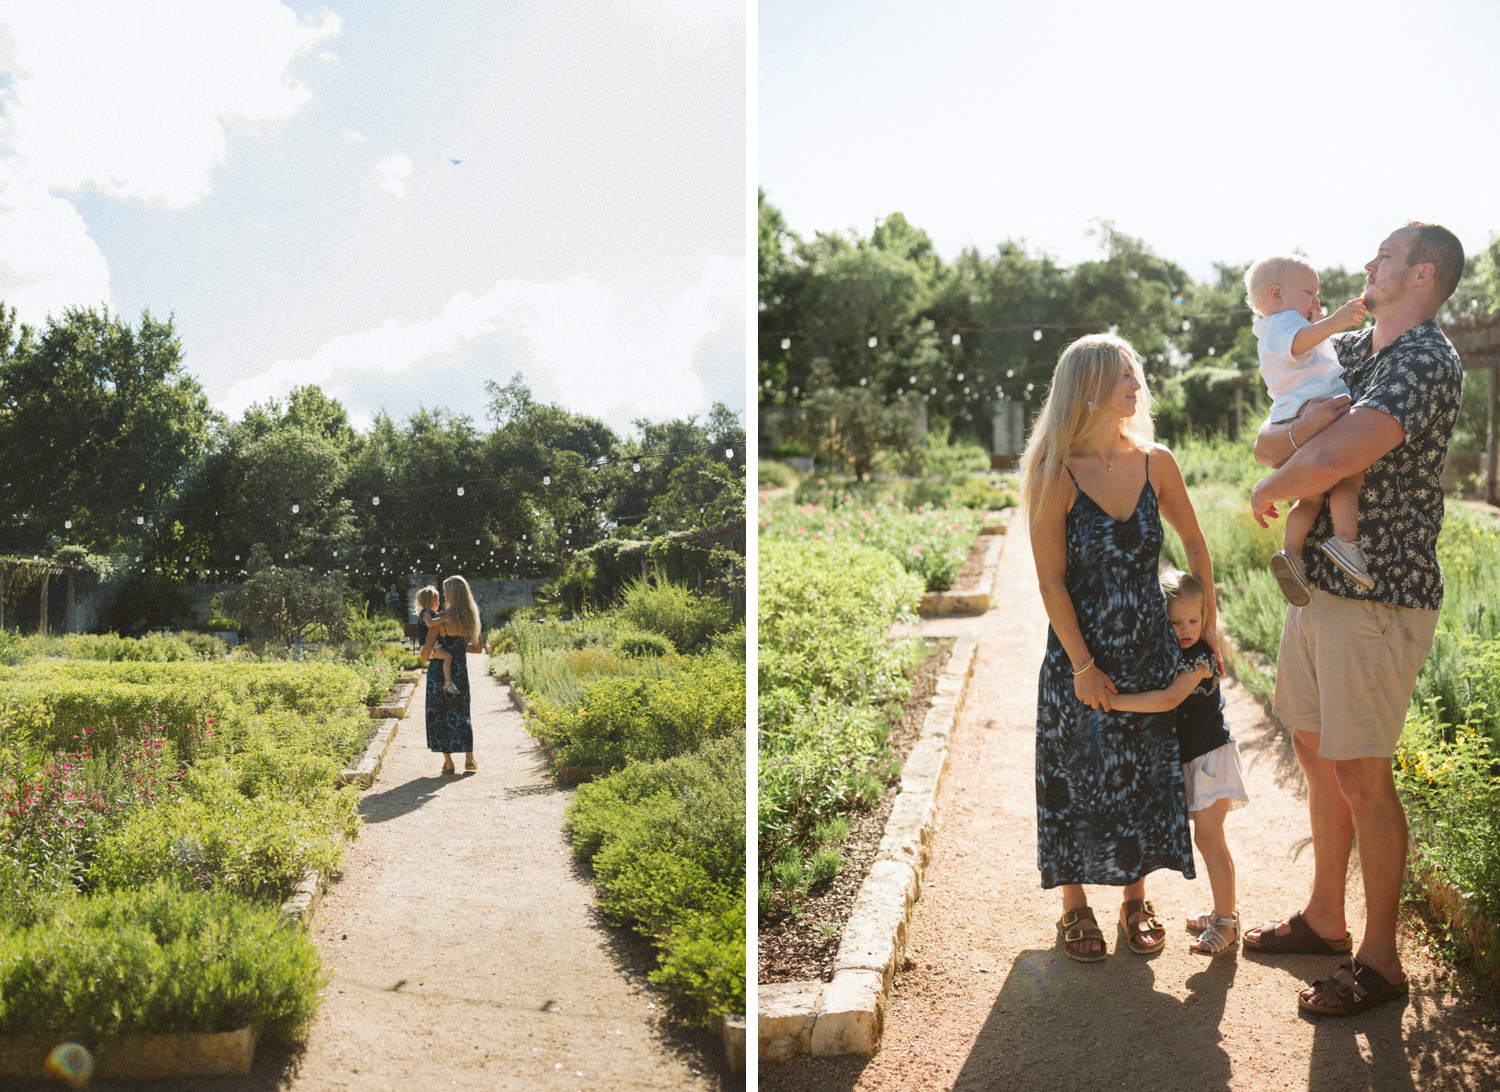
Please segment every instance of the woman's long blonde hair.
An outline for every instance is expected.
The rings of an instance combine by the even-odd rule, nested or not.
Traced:
[[[447,603],[445,612],[452,626],[463,634],[471,644],[479,640],[480,632],[479,611],[467,581],[461,576],[452,576],[443,580],[443,590]]]
[[[1121,422],[1121,436],[1139,451],[1154,443],[1153,401],[1147,387],[1140,356],[1126,340],[1112,334],[1096,334],[1078,338],[1062,351],[1045,401],[1028,440],[1020,467],[1022,503],[1033,526],[1064,476],[1064,463],[1074,449],[1098,427],[1116,383],[1128,368],[1133,370],[1141,386],[1135,413]]]

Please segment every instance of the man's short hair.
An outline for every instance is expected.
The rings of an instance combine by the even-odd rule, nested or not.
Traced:
[[[1408,252],[1408,266],[1430,263],[1435,267],[1434,284],[1440,295],[1440,302],[1445,302],[1454,292],[1463,274],[1465,259],[1463,248],[1455,234],[1441,225],[1409,220],[1404,226],[1418,230]]]

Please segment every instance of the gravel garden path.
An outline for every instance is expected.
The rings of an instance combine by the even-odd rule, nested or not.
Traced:
[[[423,692],[420,688],[387,756],[379,778],[363,796],[364,829],[346,853],[342,877],[330,889],[312,925],[331,982],[305,1052],[294,1058],[258,1057],[252,1078],[193,1082],[195,1088],[328,1092],[332,1090],[554,1090],[719,1089],[729,1084],[720,1043],[705,1033],[682,1032],[666,1019],[661,999],[645,980],[650,950],[632,934],[605,926],[597,914],[592,885],[575,867],[561,825],[570,793],[555,787],[506,690],[486,673],[486,659],[470,658],[478,774],[440,777],[441,758],[425,750]]]
[[[908,962],[896,978],[881,1051],[873,1058],[807,1058],[759,1067],[762,1090],[993,1089],[1057,1092],[1131,1088],[1165,1092],[1220,1089],[1419,1090],[1500,1088],[1500,998],[1454,992],[1451,966],[1433,953],[1424,934],[1402,926],[1403,959],[1412,984],[1411,1000],[1346,1020],[1299,1015],[1295,996],[1302,983],[1334,970],[1335,960],[1309,956],[1261,956],[1240,950],[1211,960],[1189,952],[1182,917],[1210,905],[1206,874],[1191,882],[1174,873],[1156,872],[1148,880],[1148,896],[1169,928],[1168,949],[1150,960],[1131,954],[1117,925],[1118,891],[1097,887],[1088,889],[1109,945],[1109,959],[1092,965],[1068,961],[1052,946],[1061,898],[1039,887],[1035,850],[1034,717],[1046,622],[1024,525],[1017,521],[1008,535],[996,582],[997,607],[979,618],[923,621],[924,635],[972,634],[978,641],[976,669],[952,746],[931,860],[912,922]],[[1246,928],[1301,908],[1310,883],[1311,858],[1301,774],[1277,727],[1241,687],[1226,679],[1227,717],[1241,748],[1252,803],[1226,822]],[[1351,930],[1360,931],[1357,862],[1351,870]]]

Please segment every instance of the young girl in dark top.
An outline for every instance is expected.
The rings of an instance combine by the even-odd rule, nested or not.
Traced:
[[[1193,575],[1171,570],[1161,576],[1170,620],[1183,654],[1177,679],[1165,690],[1115,696],[1113,707],[1127,711],[1156,712],[1175,709],[1178,741],[1188,807],[1194,830],[1194,841],[1206,865],[1214,901],[1214,910],[1187,919],[1187,928],[1200,936],[1189,946],[1193,951],[1214,956],[1238,944],[1241,918],[1236,908],[1235,867],[1223,833],[1227,812],[1249,802],[1241,776],[1237,747],[1224,724],[1216,658],[1202,636],[1206,596],[1202,585]]]
[[[437,588],[433,586],[425,586],[416,593],[416,600],[419,610],[417,625],[419,647],[426,647],[428,631],[431,624],[446,617],[437,610],[440,603],[440,596]],[[443,664],[444,681],[444,689],[447,693],[456,694],[460,692],[453,680],[452,654],[439,647],[433,647],[429,652],[430,658],[439,660]]]

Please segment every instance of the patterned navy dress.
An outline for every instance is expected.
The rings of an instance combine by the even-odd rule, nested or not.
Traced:
[[[436,639],[436,645],[452,654],[452,676],[459,693],[453,694],[444,691],[444,675],[441,661],[434,659],[429,662],[426,686],[426,731],[429,751],[451,753],[473,751],[473,734],[470,710],[470,691],[466,663],[467,638],[460,636],[441,636]]]
[[[1192,879],[1195,875],[1173,712],[1151,714],[1093,710],[1077,699],[1070,660],[1051,627],[1040,677],[1036,742],[1036,786],[1038,817],[1038,862],[1044,889],[1066,884],[1128,885],[1159,868],[1171,868]],[[1163,535],[1156,495],[1149,479],[1149,473],[1132,515],[1124,521],[1115,520],[1073,482],[1077,495],[1066,519],[1066,583],[1087,648],[1121,693],[1165,689],[1175,676],[1180,655],[1158,579],[1158,561]]]

